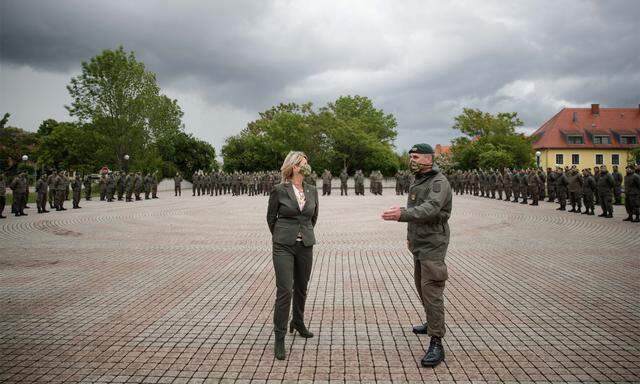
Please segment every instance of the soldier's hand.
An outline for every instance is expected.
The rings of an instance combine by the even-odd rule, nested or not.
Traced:
[[[389,209],[383,212],[381,216],[383,220],[392,221],[398,221],[400,218],[401,212],[401,208],[398,206],[394,206]]]

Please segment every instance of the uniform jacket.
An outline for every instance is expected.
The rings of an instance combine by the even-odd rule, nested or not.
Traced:
[[[444,261],[450,237],[450,231],[448,223],[452,208],[452,194],[450,185],[446,178],[436,167],[431,171],[418,176],[411,186],[409,192],[407,207],[402,209],[399,221],[408,223],[407,232],[407,237],[409,248],[416,258],[420,260]]]
[[[305,195],[305,205],[301,212],[293,188],[295,188],[291,182],[279,183],[274,187],[270,194],[266,219],[272,235],[272,239],[273,243],[289,245],[295,245],[299,232],[302,236],[302,241],[305,246],[313,246],[316,242],[314,232],[314,228],[317,220],[319,204],[317,188],[306,183],[302,183]]]

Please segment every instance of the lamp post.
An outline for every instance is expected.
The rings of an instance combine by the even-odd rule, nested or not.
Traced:
[[[128,173],[128,162],[130,158],[131,157],[127,154],[125,154],[124,157],[124,172],[127,173]]]
[[[539,169],[540,165],[540,161],[541,153],[540,151],[536,151],[535,155],[536,155],[537,166]]]

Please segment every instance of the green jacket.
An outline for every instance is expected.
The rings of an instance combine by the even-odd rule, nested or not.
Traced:
[[[294,245],[299,234],[301,234],[303,244],[310,247],[316,243],[314,230],[318,215],[319,202],[317,189],[313,186],[303,182],[305,197],[305,205],[301,212],[293,188],[295,187],[289,182],[277,184],[271,192],[268,205],[267,216],[267,222],[272,235],[273,243],[289,245]]]
[[[451,187],[447,178],[435,167],[434,170],[418,176],[410,188],[408,198],[407,207],[402,209],[399,221],[408,223],[408,230],[407,237],[409,248],[416,258],[422,260],[434,260],[443,261],[446,254],[450,236],[450,230],[448,224],[448,220],[451,214],[452,204],[452,196]]]

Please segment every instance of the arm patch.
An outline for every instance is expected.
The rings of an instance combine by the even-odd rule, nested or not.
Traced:
[[[440,181],[436,181],[435,183],[434,181],[433,190],[436,194],[437,193],[441,192],[441,183]]]

